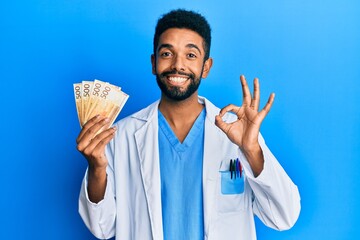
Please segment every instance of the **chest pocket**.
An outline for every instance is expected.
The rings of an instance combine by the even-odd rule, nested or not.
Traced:
[[[228,213],[235,212],[243,210],[245,205],[244,190],[245,185],[244,182],[244,174],[240,177],[238,174],[236,177],[234,172],[232,177],[230,171],[219,171],[218,204],[220,214],[221,213]]]
[[[240,194],[244,192],[244,177],[242,173],[241,176],[242,174],[241,178],[240,175],[235,173],[231,173],[230,171],[220,171],[221,179],[221,194],[226,195]]]

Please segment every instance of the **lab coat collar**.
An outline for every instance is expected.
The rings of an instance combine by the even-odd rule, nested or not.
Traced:
[[[152,118],[157,116],[158,106],[160,102],[160,100],[158,100],[153,103],[147,107],[138,112],[133,114],[132,117],[141,120],[146,121],[150,121]],[[206,115],[210,122],[214,123],[215,121],[215,117],[219,112],[219,108],[213,105],[210,101],[203,97],[199,96],[198,95],[198,99],[199,103],[204,104],[206,108],[207,115]]]
[[[133,114],[132,117],[138,119],[138,120],[149,121],[155,117],[156,116],[157,116],[158,107],[160,100],[158,100],[151,104],[147,107]]]

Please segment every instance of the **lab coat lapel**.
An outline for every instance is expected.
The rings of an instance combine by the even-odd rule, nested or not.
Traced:
[[[215,120],[215,115],[218,114],[218,109],[208,101],[209,100],[204,99],[206,107],[207,115],[205,123],[205,129],[203,165],[203,189],[204,215],[205,235],[207,236],[209,233],[209,228],[211,220],[214,215],[214,211],[216,208],[217,195],[216,194],[216,189],[218,182],[219,170],[222,158],[221,151],[217,151],[222,144],[220,136],[220,129],[214,124]]]
[[[147,121],[135,134],[135,139],[141,168],[140,169],[145,190],[153,237],[153,239],[163,239],[162,213],[161,208],[161,193],[160,176],[158,138],[158,116],[157,118],[158,102],[148,107],[148,111],[145,111],[142,116],[137,117]]]

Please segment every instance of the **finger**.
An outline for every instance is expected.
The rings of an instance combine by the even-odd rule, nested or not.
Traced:
[[[98,152],[105,148],[106,144],[108,144],[113,137],[116,131],[116,127],[112,127],[102,132],[92,139],[88,145],[82,151],[85,156],[98,156],[95,154],[102,154],[102,152]],[[97,152],[96,150],[97,148]]]
[[[231,124],[229,124],[223,121],[221,117],[218,114],[215,118],[215,125],[219,127],[224,133],[227,133],[229,130],[231,126]]]
[[[242,76],[241,74],[240,79],[242,87],[243,97],[243,106],[250,106],[251,102],[251,94],[245,78],[243,74]]]
[[[91,140],[99,131],[101,129],[108,124],[109,124],[109,119],[101,116],[100,116],[93,122],[85,124],[77,140],[77,143],[80,144],[81,142],[85,142]]]
[[[104,118],[92,125],[91,126],[91,127],[87,129],[84,126],[84,130],[85,132],[78,142],[78,148],[82,149],[86,148],[86,147],[96,135],[99,131],[100,129],[104,129],[105,127],[106,126],[110,124],[108,118]]]
[[[259,112],[258,116],[260,121],[264,121],[263,120],[269,112],[271,108],[275,98],[275,93],[272,93],[269,98],[266,104],[263,109]]]
[[[99,115],[96,115],[87,122],[82,126],[82,129],[77,139],[76,140],[77,144],[78,143],[82,140],[81,139],[87,131],[90,128],[95,124],[104,119],[105,118]]]
[[[241,108],[242,107],[237,106],[233,104],[230,104],[226,106],[220,110],[219,116],[222,117],[223,117],[225,113],[230,112],[232,112],[236,114],[236,116],[239,112]]]
[[[258,111],[260,100],[260,87],[258,78],[255,78],[254,81],[254,96],[252,100],[251,101],[251,108],[257,111]]]
[[[113,129],[115,130],[104,138],[100,140],[96,146],[93,151],[93,156],[99,156],[104,155],[105,151],[105,148],[108,143],[112,140],[115,135],[116,129]]]

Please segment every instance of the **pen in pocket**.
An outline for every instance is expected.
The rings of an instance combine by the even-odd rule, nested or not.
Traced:
[[[238,177],[242,178],[242,166],[238,158],[236,160],[234,159],[235,160],[230,159],[230,164],[229,168],[230,174],[230,178],[233,179],[233,175],[235,179]]]

